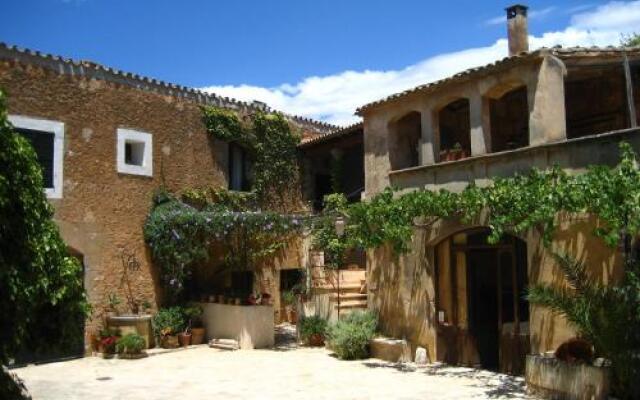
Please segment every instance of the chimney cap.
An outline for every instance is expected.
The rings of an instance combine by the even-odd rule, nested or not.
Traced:
[[[518,15],[521,15],[525,17],[527,16],[527,13],[528,7],[524,5],[520,4],[515,4],[505,9],[507,13],[507,18],[509,19],[514,18]]]

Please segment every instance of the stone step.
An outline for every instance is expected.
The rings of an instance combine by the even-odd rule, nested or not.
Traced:
[[[340,296],[340,301],[357,300],[365,300],[366,302],[367,297],[367,293],[357,293],[350,292],[346,293],[341,293]],[[330,300],[333,301],[337,301],[338,297],[337,293],[332,293],[330,296]]]
[[[364,301],[360,300],[356,300],[342,301],[341,299],[339,307],[341,309],[366,309],[367,307],[367,302],[365,299]],[[336,301],[334,304],[334,308],[338,308],[338,304]]]
[[[214,348],[225,350],[238,350],[240,347],[238,341],[233,339],[213,339],[209,341],[209,347]]]
[[[360,283],[342,283],[341,281],[340,286],[340,292],[354,291],[358,293],[359,293],[360,290],[362,286]],[[319,285],[314,287],[321,289],[336,291],[338,290],[338,285],[324,284],[323,285]]]

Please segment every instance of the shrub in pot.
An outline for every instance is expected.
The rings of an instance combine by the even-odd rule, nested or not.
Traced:
[[[369,342],[375,335],[377,329],[378,321],[377,316],[371,312],[353,312],[329,327],[327,331],[327,336],[330,347],[340,359],[349,360],[368,358],[369,354]]]
[[[295,306],[296,297],[294,291],[286,291],[282,293],[282,302],[284,303],[286,318],[287,321],[293,324],[295,324],[297,320],[297,315],[296,311]]]
[[[184,325],[185,327],[183,312],[181,307],[161,308],[153,317],[152,323],[155,336],[158,337],[163,348],[174,348],[178,347],[178,339],[177,334],[183,331]]]
[[[130,333],[117,340],[116,345],[116,350],[119,355],[119,358],[132,359],[145,357],[148,355],[144,351],[146,344],[144,338],[140,335],[136,333]]]
[[[184,314],[187,321],[187,328],[185,329],[185,333],[191,333],[191,344],[197,345],[203,343],[205,334],[205,330],[203,326],[202,318],[203,310],[201,306],[197,305],[192,305],[184,309]]]
[[[299,321],[298,325],[301,339],[307,344],[311,346],[320,346],[324,345],[325,338],[328,322],[319,316],[309,316],[307,317],[302,317]]]
[[[113,328],[106,328],[101,330],[99,335],[98,350],[102,354],[103,358],[112,358],[116,351],[116,343],[119,337],[119,333],[117,329]]]

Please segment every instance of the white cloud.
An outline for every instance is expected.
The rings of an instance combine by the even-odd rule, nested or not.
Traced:
[[[210,86],[202,89],[210,92],[246,101],[259,100],[265,102],[275,109],[289,113],[313,118],[340,125],[352,123],[359,119],[352,114],[357,107],[400,91],[446,77],[465,69],[489,63],[507,55],[507,39],[501,39],[488,46],[475,48],[434,56],[400,70],[378,71],[374,70],[354,71],[347,71],[327,76],[313,76],[296,83],[289,83],[269,88],[248,85],[226,86]],[[602,46],[619,44],[622,34],[629,34],[640,27],[640,0],[629,2],[614,1],[587,11],[583,8],[572,15],[570,25],[562,31],[548,32],[538,37],[530,36],[531,48],[549,47],[557,45],[567,46]]]

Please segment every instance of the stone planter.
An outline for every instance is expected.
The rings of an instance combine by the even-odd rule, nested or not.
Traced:
[[[151,315],[147,314],[141,315],[124,315],[114,316],[107,318],[107,326],[110,328],[114,328],[119,330],[121,335],[123,336],[129,333],[136,333],[142,336],[145,340],[146,348],[152,348],[154,345],[153,331],[151,325]]]
[[[529,354],[526,358],[526,367],[525,378],[528,392],[537,396],[557,400],[594,400],[607,399],[610,388],[610,372],[608,367],[599,367],[582,363],[568,363],[553,357],[547,357]]]
[[[139,359],[148,357],[148,354],[145,352],[141,352],[139,353],[122,353],[118,355],[119,360],[120,359],[129,359],[127,360]]]
[[[166,335],[161,338],[161,347],[167,349],[171,349],[178,348],[179,346],[179,340],[177,335]]]

